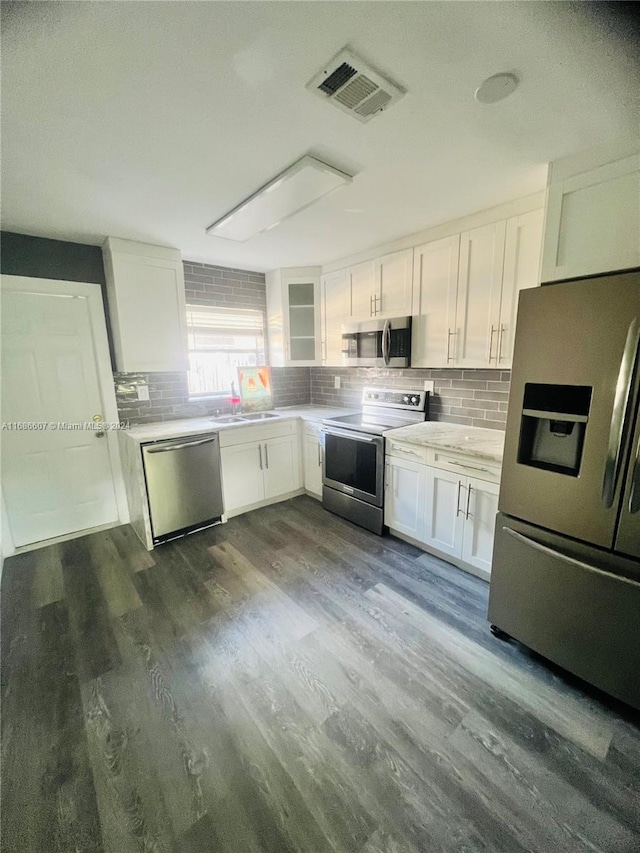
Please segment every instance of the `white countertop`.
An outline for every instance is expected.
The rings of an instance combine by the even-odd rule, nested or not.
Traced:
[[[385,438],[393,438],[399,441],[451,451],[482,459],[502,463],[505,433],[500,430],[496,430],[446,423],[426,421],[426,422],[398,428],[384,433]]]
[[[218,422],[212,417],[203,417],[132,425],[128,430],[124,431],[127,436],[138,443],[183,437],[200,433],[215,432],[255,424],[275,423],[280,420],[286,420],[299,418],[306,421],[315,421],[319,422],[323,419],[340,415],[352,414],[355,410],[313,405],[304,405],[296,407],[286,407],[273,410],[279,417],[272,419],[240,422],[227,424]]]

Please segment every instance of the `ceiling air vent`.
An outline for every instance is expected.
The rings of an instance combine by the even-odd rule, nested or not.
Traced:
[[[381,76],[350,50],[345,49],[315,75],[307,85],[307,89],[332,103],[337,107],[362,122],[367,122],[377,114],[399,100],[406,93],[400,87]]]

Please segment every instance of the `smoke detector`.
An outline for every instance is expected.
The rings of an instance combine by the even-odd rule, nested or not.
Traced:
[[[344,49],[320,70],[309,82],[305,88],[326,100],[363,123],[370,121],[375,115],[388,108],[404,96],[405,91],[376,72],[351,50]]]

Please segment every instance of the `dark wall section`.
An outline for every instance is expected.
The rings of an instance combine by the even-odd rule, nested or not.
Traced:
[[[86,282],[98,284],[102,288],[106,323],[112,364],[115,368],[111,330],[107,307],[106,284],[101,247],[26,235],[2,231],[0,235],[0,273],[8,275]]]
[[[99,247],[19,234],[11,232],[2,232],[0,236],[0,270],[4,274],[32,277],[88,282],[105,286],[105,278],[101,248]]]

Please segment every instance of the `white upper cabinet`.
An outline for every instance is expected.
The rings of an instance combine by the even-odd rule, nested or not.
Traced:
[[[350,278],[347,269],[323,275],[321,282],[322,318],[322,364],[328,366],[340,366],[342,358],[342,349],[341,328],[350,316]]]
[[[280,269],[266,275],[267,296],[267,320],[269,344],[269,361],[272,366],[312,366],[320,363],[320,271],[318,267]]]
[[[538,209],[419,246],[414,252],[412,367],[510,367],[519,291],[525,288],[537,286],[539,282],[543,211]]]
[[[374,260],[355,265],[345,271],[348,276],[350,295],[350,305],[349,318],[355,322],[364,321],[374,317],[387,318],[410,315],[411,311],[412,297],[412,284],[413,250],[409,249],[384,255]]]
[[[411,315],[412,296],[413,250],[409,249],[382,256],[374,261],[374,275],[375,287],[373,295],[373,315],[382,318],[390,318]]]
[[[455,355],[453,364],[471,368],[487,366],[496,358],[498,337],[506,225],[503,221],[477,228],[461,234],[458,286],[456,305],[456,326],[451,348]]]
[[[540,209],[507,219],[502,291],[497,346],[492,353],[496,367],[510,367],[513,353],[513,346],[519,294],[521,290],[538,286],[540,282],[540,270],[543,224],[543,211]]]
[[[451,352],[451,338],[455,328],[456,295],[457,291],[460,236],[456,234],[418,247],[414,251],[413,274],[414,279],[413,292],[412,367],[450,367],[454,356]]]
[[[350,294],[350,307],[349,318],[354,321],[363,321],[375,316],[374,302],[375,292],[375,270],[373,261],[368,261],[352,267],[348,270]]]
[[[627,269],[640,266],[640,153],[635,153],[606,163],[595,155],[590,158],[584,155],[551,164],[547,204],[542,272],[542,281],[547,282]]]
[[[184,276],[180,250],[112,238],[108,238],[103,247],[109,311],[113,335],[117,370],[123,372],[161,372],[184,371],[188,369]]]

